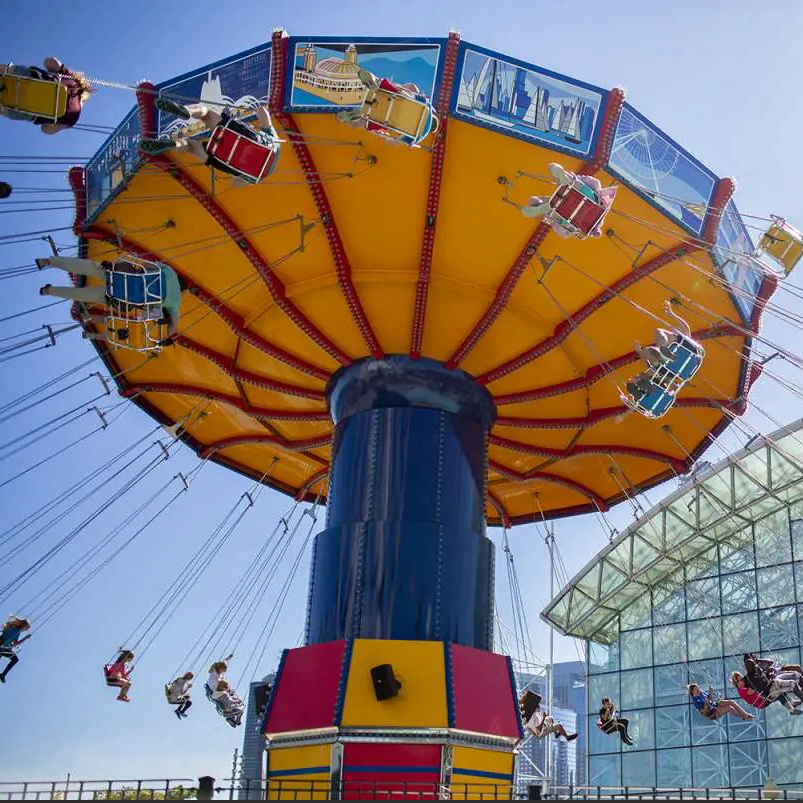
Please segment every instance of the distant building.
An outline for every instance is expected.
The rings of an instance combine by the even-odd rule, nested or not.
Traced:
[[[721,697],[739,700],[730,678],[734,670],[744,671],[743,654],[750,651],[779,664],[800,664],[803,610],[803,421],[797,421],[715,464],[697,469],[693,477],[623,531],[575,576],[542,614],[562,632],[588,641],[587,687],[588,785],[612,791],[621,787],[728,790],[726,797],[754,796],[770,777],[793,796],[803,787],[803,718],[790,716],[781,704],[748,710],[755,716],[746,722],[734,717],[706,720],[690,702],[686,685],[693,682]],[[626,715],[634,744],[627,746],[596,728],[601,697],[611,697]]]
[[[260,680],[251,683],[249,688],[246,715],[244,726],[240,776],[241,780],[241,788],[238,796],[240,800],[255,799],[264,799],[264,794],[261,789],[260,781],[264,780],[265,756],[264,745],[261,736],[258,732],[258,727],[264,707],[267,703],[270,688],[275,678],[275,674],[271,673]],[[247,786],[246,781],[251,781],[251,786]]]

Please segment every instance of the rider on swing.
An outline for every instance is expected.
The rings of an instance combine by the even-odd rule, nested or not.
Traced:
[[[145,154],[154,155],[173,149],[184,149],[198,160],[215,169],[233,175],[232,187],[240,187],[253,183],[208,152],[209,140],[205,144],[188,136],[186,132],[182,132],[169,139],[145,139],[140,142],[140,150]],[[166,113],[172,114],[184,120],[198,119],[209,132],[229,122],[231,118],[227,111],[218,112],[203,103],[184,105],[175,102],[165,97],[159,97],[155,102],[156,107]],[[259,130],[236,120],[232,122],[239,132],[253,142],[275,150],[278,158],[279,138],[273,126],[269,112],[264,105],[259,105],[255,111],[260,126]],[[264,177],[270,174],[270,169]]]
[[[43,63],[45,69],[11,64],[0,64],[0,80],[4,74],[20,76],[22,78],[32,78],[42,81],[56,81],[60,79],[61,86],[65,88],[67,93],[66,111],[55,119],[27,113],[20,110],[5,107],[0,96],[0,115],[13,120],[29,121],[39,126],[43,134],[54,134],[75,126],[79,119],[83,105],[93,91],[83,73],[70,70],[56,58],[51,56],[44,59]]]

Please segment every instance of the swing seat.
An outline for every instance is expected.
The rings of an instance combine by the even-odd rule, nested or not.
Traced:
[[[14,649],[10,646],[0,646],[0,658],[12,658],[15,654]]]
[[[762,237],[758,250],[759,254],[766,254],[771,257],[782,266],[784,272],[787,276],[797,264],[803,256],[803,233],[786,222],[783,218],[773,215],[772,218],[773,222]]]
[[[114,263],[106,263],[106,294],[109,304],[109,312],[106,319],[106,335],[110,344],[116,348],[123,348],[140,352],[151,351],[159,347],[160,342],[167,337],[167,327],[163,320],[162,298],[163,292],[161,267],[157,264],[132,257],[127,257]]]
[[[119,688],[123,686],[128,682],[127,679],[119,675],[111,673],[109,665],[104,665],[104,675],[107,686],[115,687]]]
[[[132,320],[132,318],[119,316],[111,309],[106,319],[106,337],[110,345],[116,349],[124,349],[139,352],[150,352],[159,349],[161,344],[168,336],[168,326],[159,319]]]
[[[113,303],[128,307],[146,308],[146,311],[155,312],[161,317],[161,303],[163,295],[160,266],[155,263],[129,258],[111,264],[106,270],[106,294]],[[158,310],[150,309],[158,306]]]
[[[165,684],[165,694],[168,705],[179,705],[185,702],[190,699],[188,695],[181,695],[177,697],[172,696],[170,690],[170,684]]]
[[[67,88],[61,84],[61,76],[54,76],[50,79],[22,76],[6,71],[0,77],[0,106],[19,114],[23,114],[32,118],[43,118],[53,123],[66,114],[68,98]]]
[[[672,356],[667,362],[651,369],[647,377],[654,388],[637,400],[629,394],[619,394],[622,401],[631,409],[649,418],[656,419],[662,417],[673,406],[678,394],[691,378],[698,372],[706,353],[702,346],[689,338],[682,337],[680,341],[669,344],[666,348]]]
[[[362,116],[366,123],[367,130],[403,142],[411,147],[417,147],[438,124],[438,120],[426,96],[390,88],[388,82],[384,81],[377,87],[368,87],[362,108]]]
[[[543,219],[548,223],[557,222],[571,234],[580,239],[586,239],[600,226],[607,212],[594,191],[578,179],[574,178],[571,183],[560,185],[550,198],[548,202],[551,210]]]
[[[206,145],[206,149],[212,167],[217,162],[238,176],[254,184],[259,183],[273,171],[279,155],[280,145],[279,140],[273,140],[268,143],[261,141],[253,128],[233,118],[228,118],[225,122],[214,129]]]

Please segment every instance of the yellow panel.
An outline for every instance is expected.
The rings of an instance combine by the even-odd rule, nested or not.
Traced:
[[[496,303],[500,286],[538,226],[511,205],[552,191],[547,169],[551,160],[577,171],[580,160],[458,120],[449,122],[422,351],[425,356],[447,360],[495,303],[499,311],[460,366],[480,377],[562,331],[585,304],[594,303],[593,312],[560,342],[488,385],[496,396],[541,388],[545,395],[533,400],[498,405],[500,416],[535,419],[529,428],[498,424],[494,434],[537,447],[566,450],[571,445],[646,448],[686,460],[723,416],[706,404],[708,399],[732,399],[740,388],[745,338],[731,335],[705,340],[706,358],[696,378],[681,391],[680,399],[693,405],[674,408],[658,422],[623,412],[618,390],[640,367],[635,359],[580,389],[559,393],[558,384],[583,379],[592,368],[632,354],[634,339],[647,346],[664,317],[662,306],[667,297],[681,301],[680,312],[696,332],[729,322],[742,326],[738,312],[708,254],[700,250],[678,258],[597,303],[604,289],[692,238],[664,213],[621,184],[601,239],[564,240],[549,232],[501,306]],[[262,349],[240,340],[223,318],[187,292],[182,298],[181,333],[240,370],[320,392],[339,364],[279,308],[238,243],[172,176],[147,163],[126,181],[126,191],[112,199],[94,225],[113,237],[117,232],[177,265],[181,272],[243,319],[246,329],[312,366],[317,377],[268,356]],[[295,117],[317,168],[349,263],[358,297],[385,353],[405,353],[410,348],[433,153],[395,146],[344,125],[329,114],[299,114]],[[213,197],[284,284],[286,297],[352,359],[367,356],[367,348],[347,304],[329,241],[306,174],[289,142],[284,145],[277,170],[261,185],[238,189],[184,153],[168,157]],[[207,417],[191,423],[189,432],[203,445],[241,436],[279,434],[292,442],[330,433],[329,422],[262,421],[235,406],[244,395],[254,407],[292,410],[323,409],[325,403],[241,383],[187,347],[164,350],[146,365],[139,355],[120,351],[106,355],[111,373],[122,372],[127,383],[178,382],[231,397],[234,403],[205,401],[198,395],[147,392],[142,399],[171,421],[203,408]],[[493,447],[489,489],[510,515],[525,518],[589,506],[588,492],[615,499],[623,492],[608,470],[613,465],[636,487],[667,477],[666,462],[616,452],[563,459]],[[263,477],[275,455],[282,459],[270,476],[277,486],[294,493],[315,476],[314,493],[325,486],[330,445],[287,453],[278,446],[257,442],[224,448],[214,458],[254,477]],[[120,252],[112,245],[90,241],[91,258],[112,258]],[[591,426],[583,418],[604,408],[612,413]],[[599,172],[603,185],[614,183],[613,175]],[[377,710],[396,710],[394,701]],[[491,522],[500,516],[489,506]]]
[[[328,800],[329,794],[331,755],[331,744],[268,749],[268,799]],[[320,768],[316,773],[308,770]],[[278,773],[278,777],[274,777],[274,773]]]
[[[379,640],[355,640],[349,672],[342,721],[343,726],[408,727],[446,727],[448,723],[443,644],[438,642]],[[403,685],[398,697],[380,702],[376,700],[370,673],[372,666],[391,663],[395,674]]]
[[[513,768],[513,754],[475,748],[455,746],[453,751],[451,783],[452,799],[466,800],[471,799],[504,799],[510,796]],[[476,771],[472,773],[461,773],[460,769]]]

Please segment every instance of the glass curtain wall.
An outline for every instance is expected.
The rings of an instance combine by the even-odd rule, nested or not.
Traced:
[[[608,646],[589,642],[587,703],[589,744],[589,786],[761,787],[770,773],[780,785],[803,785],[803,716],[790,716],[779,702],[762,711],[747,708],[757,719],[745,722],[730,716],[707,722],[689,703],[686,686],[691,681],[727,697],[739,699],[729,680],[732,670],[743,670],[742,653],[751,652],[786,663],[800,663],[803,608],[803,504],[797,504],[749,524],[726,544],[713,545],[703,561],[696,560],[663,589],[649,591],[618,616],[619,640]],[[601,697],[610,696],[630,722],[634,746],[623,746],[618,737],[603,734],[596,726]]]

